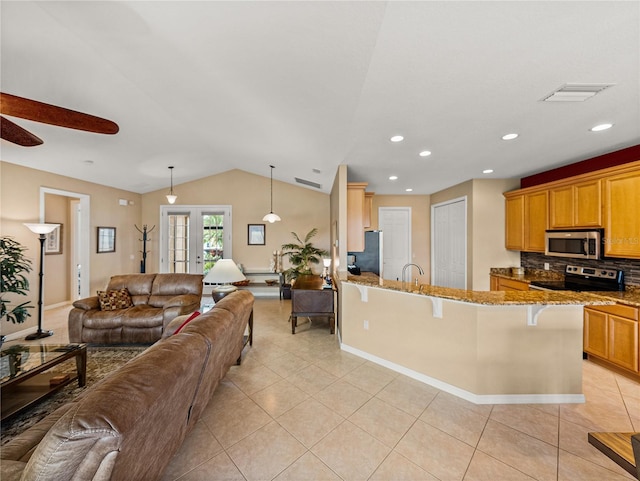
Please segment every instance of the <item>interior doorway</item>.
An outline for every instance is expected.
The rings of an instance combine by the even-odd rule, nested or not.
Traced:
[[[69,269],[70,289],[70,301],[82,298],[89,297],[90,285],[90,196],[80,193],[44,187],[40,187],[39,207],[40,217],[39,221],[43,223],[46,221],[46,195],[62,196],[70,198],[69,209],[69,226],[63,226],[69,229],[69,246],[62,246],[70,252],[70,260],[65,268]],[[45,276],[45,290],[46,288],[47,276]]]
[[[432,244],[431,262],[432,270],[431,274],[432,284],[436,286],[465,289],[467,276],[466,267],[467,236],[466,231],[467,217],[466,196],[432,206],[431,219]]]

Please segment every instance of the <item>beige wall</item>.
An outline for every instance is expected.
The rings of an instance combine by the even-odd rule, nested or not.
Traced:
[[[262,221],[263,216],[270,211],[270,179],[235,169],[217,175],[174,186],[174,192],[178,197],[175,206],[186,205],[232,205],[232,233],[233,237],[232,256],[235,262],[242,263],[245,269],[268,269],[274,251],[280,250],[283,243],[296,242],[290,232],[295,232],[302,237],[314,227],[318,229],[318,234],[311,240],[315,246],[328,250],[330,246],[330,200],[328,194],[278,181],[273,181],[273,211],[281,217],[282,221],[271,224]],[[166,200],[167,188],[142,195],[142,224],[147,224],[149,228],[156,225],[148,243],[147,272],[155,272],[159,269],[160,205],[168,205]],[[265,224],[265,246],[247,245],[247,224]],[[317,266],[318,273],[322,272],[322,266]],[[289,265],[285,262],[285,268]]]
[[[520,257],[518,252],[506,250],[504,246],[505,213],[503,192],[511,190],[519,185],[517,179],[473,179],[431,195],[431,206],[466,196],[467,202],[467,288],[474,290],[489,290],[489,269],[493,267],[516,266],[520,265]]]
[[[37,237],[23,225],[24,222],[40,222],[40,187],[46,187],[90,196],[90,225],[88,230],[90,237],[90,292],[104,288],[110,276],[115,273],[138,272],[140,243],[138,241],[139,235],[133,224],[140,224],[141,195],[42,171],[19,166],[5,162],[0,162],[0,235],[10,235],[29,249],[27,253],[34,261],[34,271],[28,276],[31,287],[30,296],[22,298],[30,301],[32,305],[37,306],[38,293],[37,288],[38,284],[39,242]],[[109,226],[116,227],[117,241],[115,254],[96,254],[96,226]],[[58,256],[45,255],[44,299],[46,299],[51,285],[64,282],[69,274],[58,270],[55,265]],[[33,309],[32,315],[24,324],[16,325],[3,321],[0,327],[2,334],[6,335],[37,325],[37,310]],[[133,206],[118,206],[119,197],[134,201]],[[48,214],[45,210],[45,220],[50,220]],[[68,251],[68,241],[62,248]]]
[[[380,207],[407,207],[411,208],[411,243],[412,247],[411,258],[411,262],[418,264],[423,268],[425,275],[418,275],[416,268],[412,272],[414,277],[418,278],[419,283],[430,283],[430,196],[426,195],[374,195],[372,201],[371,225],[370,229],[374,230],[378,229],[378,217]]]

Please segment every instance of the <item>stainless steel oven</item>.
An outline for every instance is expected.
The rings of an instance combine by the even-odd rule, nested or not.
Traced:
[[[603,229],[590,229],[588,230],[550,230],[546,231],[545,240],[545,255],[559,257],[587,259],[601,259],[602,255]]]

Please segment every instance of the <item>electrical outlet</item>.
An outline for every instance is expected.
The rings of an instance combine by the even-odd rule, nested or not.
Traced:
[[[549,270],[550,268],[550,264],[547,262],[545,262],[544,265],[544,270]]]
[[[364,320],[364,326],[363,326],[365,330],[368,330],[369,328],[369,322],[368,320]]]

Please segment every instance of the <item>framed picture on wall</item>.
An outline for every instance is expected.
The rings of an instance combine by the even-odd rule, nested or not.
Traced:
[[[110,253],[116,251],[116,227],[97,227],[97,253]]]
[[[248,245],[265,245],[265,224],[248,224]]]
[[[45,255],[58,254],[62,254],[63,250],[62,232],[63,226],[61,223],[59,226],[47,235],[44,246]]]

